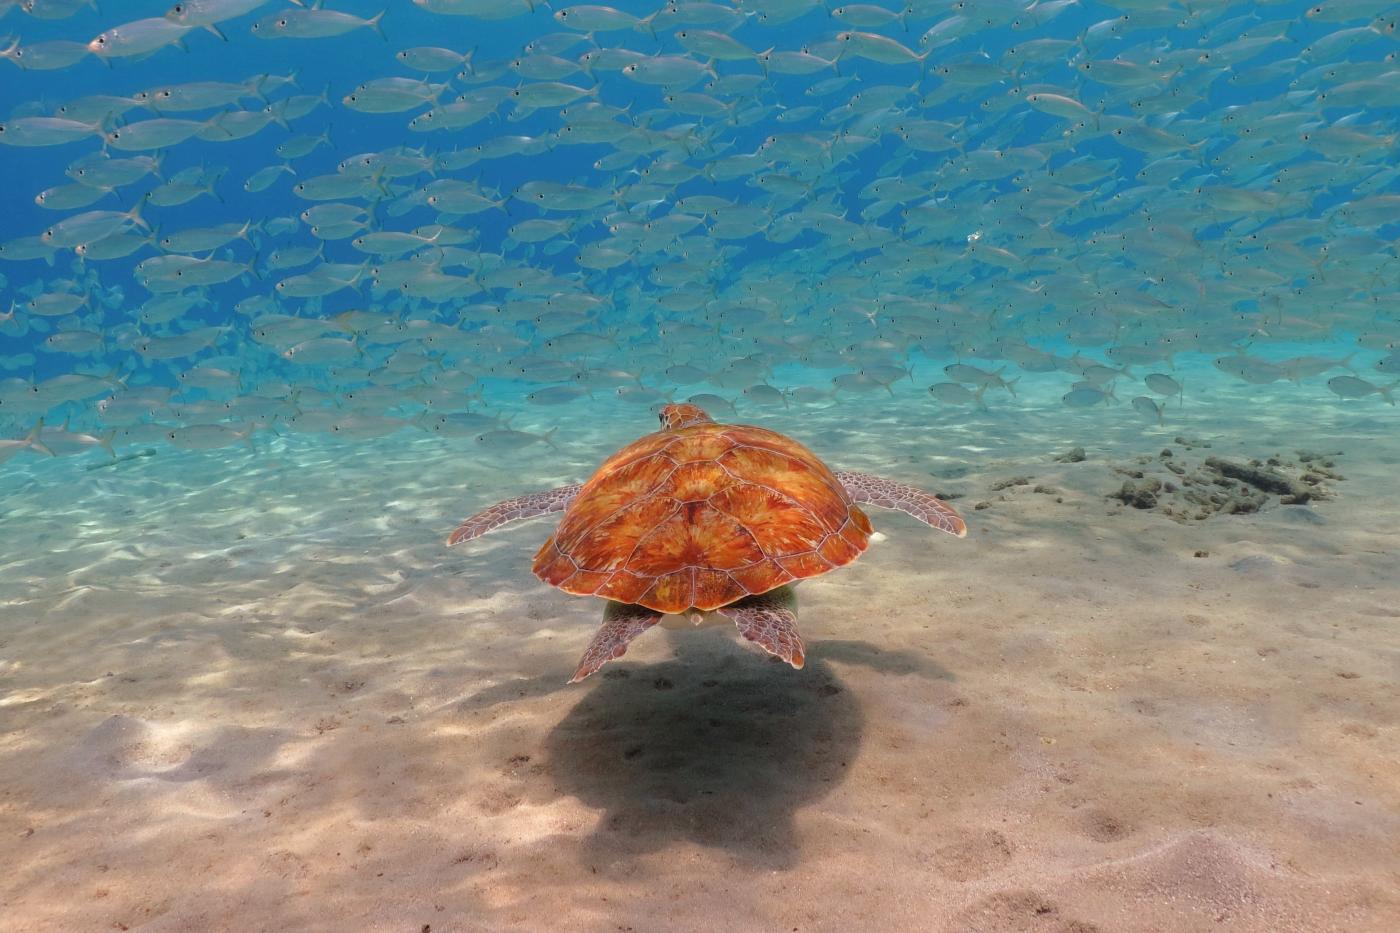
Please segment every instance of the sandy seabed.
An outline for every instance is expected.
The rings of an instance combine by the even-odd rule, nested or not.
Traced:
[[[1376,398],[1345,404],[1225,387],[1210,404],[1173,405],[1161,429],[1126,411],[1078,413],[1048,404],[1010,412],[937,409],[912,389],[812,411],[742,410],[742,416],[801,438],[836,466],[877,471],[955,496],[972,530],[961,542],[892,512],[871,513],[884,537],[856,564],[799,588],[807,669],[788,670],[724,630],[653,631],[582,686],[564,684],[600,617],[601,602],[544,588],[527,568],[552,523],[543,519],[450,551],[442,543],[459,518],[501,497],[584,478],[611,449],[652,427],[646,409],[557,410],[559,447],[494,453],[410,431],[359,445],[259,434],[256,451],[170,451],[106,466],[100,453],[58,460],[19,456],[0,473],[0,929],[22,931],[928,930],[933,931],[1388,931],[1400,926],[1400,419]],[[1107,498],[1138,459],[1167,447],[1179,458],[1339,450],[1332,500],[1182,523]],[[1210,442],[1209,451],[1176,445],[1177,435]],[[1082,463],[1052,459],[1080,444]]]

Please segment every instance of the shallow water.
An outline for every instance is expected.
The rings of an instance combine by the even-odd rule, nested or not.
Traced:
[[[523,117],[508,100],[469,128],[421,134],[404,126],[428,106],[364,115],[339,100],[366,79],[409,74],[393,53],[422,44],[474,49],[474,72],[434,75],[456,94],[539,82],[508,67],[522,45],[565,29],[546,7],[497,20],[432,14],[407,3],[341,37],[263,42],[249,31],[277,2],[151,56],[44,71],[7,68],[0,98],[14,121],[84,96],[298,69],[301,87],[268,91],[273,103],[331,82],[331,104],[233,143],[198,138],[167,147],[161,172],[229,166],[214,198],[143,210],[160,235],[252,219],[264,229],[193,256],[249,263],[258,274],[190,290],[209,302],[153,322],[147,246],[125,259],[14,259],[12,245],[84,210],[131,208],[158,182],[148,177],[87,208],[51,211],[30,202],[101,141],[0,148],[11,182],[0,191],[3,292],[15,314],[0,325],[0,436],[38,444],[0,449],[0,848],[7,930],[498,929],[1389,930],[1400,911],[1400,787],[1392,764],[1400,709],[1400,555],[1397,418],[1385,394],[1329,381],[1344,376],[1389,390],[1397,229],[1374,199],[1395,190],[1394,108],[1349,83],[1386,80],[1398,46],[1385,9],[1268,4],[1209,9],[1040,3],[1033,23],[1016,4],[914,4],[902,21],[862,26],[878,9],[744,0],[730,34],[748,46],[833,56],[817,75],[765,75],[759,62],[722,59],[694,82],[659,91],[607,66],[550,79],[594,88],[621,128],[584,146],[561,141],[581,111],[553,103]],[[557,515],[448,549],[445,538],[464,517],[503,498],[587,479],[607,455],[654,428],[657,405],[701,394],[717,420],[760,424],[796,437],[834,468],[872,472],[935,491],[967,519],[966,539],[939,534],[900,512],[869,509],[878,535],[860,561],[797,588],[807,665],[793,671],[725,627],[650,631],[583,684],[567,685],[604,604],[545,587],[529,570]],[[553,149],[390,177],[338,202],[375,208],[372,225],[324,240],[326,262],[363,264],[359,286],[308,300],[285,296],[275,252],[321,244],[292,185],[362,152],[423,145],[433,159],[516,134],[553,139]],[[353,238],[441,222],[469,232],[471,258],[416,244],[421,267],[472,280],[460,295],[423,295],[425,273],[359,252]],[[0,0],[0,30],[32,43],[79,38],[165,9],[65,8],[35,18]],[[308,363],[263,333],[271,313],[332,322],[323,334],[354,343],[353,359]],[[647,28],[597,32],[598,48],[683,56],[678,16],[721,17],[712,7],[670,5]],[[445,216],[414,198],[453,177],[510,200],[506,210]],[[606,196],[598,208],[542,210],[511,194],[538,180],[576,183]],[[287,138],[332,134],[266,192],[242,187]],[[926,65],[878,62],[836,45],[856,30],[931,52]],[[999,375],[974,404],[948,404],[929,393],[960,362]],[[954,149],[913,149],[904,135],[914,118],[958,124]],[[213,345],[159,360],[143,341],[222,327]],[[982,76],[980,53],[1004,65],[1035,39],[1071,42],[1059,55]],[[574,226],[533,246],[509,232],[519,222],[570,218]],[[1098,119],[1057,117],[1026,96],[1074,94]],[[665,95],[705,92],[735,119],[684,114]],[[1083,62],[1165,69],[1154,78],[1086,79]],[[100,348],[60,353],[45,342],[60,332],[102,334]],[[732,208],[758,208],[766,219],[742,238],[722,226]],[[47,404],[74,373],[105,379],[79,399]],[[1189,164],[1148,171],[1170,140],[1186,140]],[[917,186],[882,204],[864,189],[882,177]],[[917,91],[878,107],[853,93],[912,84]],[[44,301],[84,292],[87,303],[68,314],[43,314]],[[1151,392],[1149,372],[1178,381],[1180,398]],[[728,156],[763,155],[739,176],[723,176]],[[1281,172],[1322,163],[1329,173],[1304,184]],[[1076,381],[1113,391],[1081,408]],[[658,243],[663,220],[702,218]],[[1241,192],[1283,192],[1265,210]],[[706,83],[749,73],[757,88]],[[921,208],[955,215],[930,227]]]

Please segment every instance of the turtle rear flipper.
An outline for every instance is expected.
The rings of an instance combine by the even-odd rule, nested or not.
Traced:
[[[546,514],[565,510],[584,484],[579,483],[507,499],[470,516],[452,533],[447,542],[448,547],[479,537],[505,524]]]
[[[586,678],[610,661],[622,657],[630,641],[654,625],[662,618],[662,614],[642,606],[610,600],[604,612],[604,620],[585,651],[575,672],[569,682],[576,683]]]
[[[966,524],[957,511],[931,493],[907,484],[875,475],[853,471],[838,471],[835,475],[855,502],[904,512],[937,529],[959,537],[966,537]]]
[[[782,586],[759,595],[747,597],[715,611],[732,619],[743,636],[798,670],[805,664],[805,647],[796,627],[796,594],[790,586]]]

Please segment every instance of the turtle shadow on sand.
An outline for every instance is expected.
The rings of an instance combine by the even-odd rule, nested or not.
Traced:
[[[825,796],[844,778],[857,753],[865,725],[859,704],[818,651],[800,672],[750,652],[698,661],[682,659],[639,667],[616,666],[590,681],[593,686],[546,738],[544,766],[557,789],[603,811],[583,850],[597,871],[679,842],[721,848],[744,862],[770,869],[790,868],[798,862],[799,844],[793,825],[794,811]]]

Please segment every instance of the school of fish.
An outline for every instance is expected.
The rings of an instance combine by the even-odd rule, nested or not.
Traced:
[[[1062,403],[1160,423],[1191,388],[1175,364],[1193,358],[1244,384],[1294,383],[1326,404],[1391,404],[1400,374],[1400,4],[1370,0],[1229,3],[1224,0],[920,0],[856,3],[785,0],[548,5],[541,0],[424,0],[395,4],[190,0],[96,4],[90,0],[0,0],[0,160],[42,149],[44,170],[5,172],[5,197],[34,207],[0,213],[0,438],[0,461],[160,444],[195,450],[252,444],[261,432],[315,432],[354,440],[424,430],[503,450],[550,442],[550,432],[512,429],[512,409],[583,404],[603,394],[648,407],[689,398],[709,407],[798,406],[866,392],[900,394],[928,407],[1015,404],[1016,383],[1056,384]],[[309,86],[299,62],[337,57],[344,82]],[[289,67],[226,78],[230,64],[273,55]],[[151,65],[165,66],[170,82],[139,81]]]

